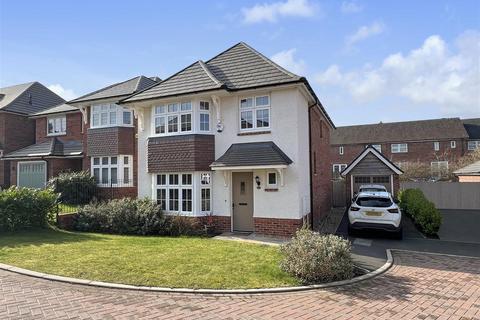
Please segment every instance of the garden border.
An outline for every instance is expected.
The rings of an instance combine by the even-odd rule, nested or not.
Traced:
[[[28,276],[49,280],[73,284],[86,285],[90,286],[114,289],[123,289],[141,291],[176,293],[211,294],[250,294],[273,293],[282,293],[302,291],[348,285],[367,280],[377,276],[387,271],[393,264],[393,257],[390,249],[386,249],[387,260],[384,265],[377,269],[366,274],[347,280],[338,281],[322,284],[304,286],[264,288],[256,289],[198,289],[180,288],[152,287],[140,286],[112,283],[74,278],[54,275],[33,271],[5,264],[0,263],[0,269]]]

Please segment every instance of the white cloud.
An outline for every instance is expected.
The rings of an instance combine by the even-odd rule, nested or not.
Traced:
[[[257,4],[252,7],[242,9],[244,23],[250,24],[262,22],[276,22],[279,17],[295,16],[298,17],[309,17],[314,15],[318,8],[308,0],[287,0],[283,2],[279,1],[280,2]]]
[[[65,89],[62,85],[58,84],[51,84],[53,85],[49,85],[48,88],[49,89],[66,100],[68,101],[73,99],[77,97],[78,95],[71,89]]]
[[[306,69],[306,65],[304,60],[300,59],[296,60],[294,56],[296,52],[296,47],[291,49],[282,51],[275,54],[271,57],[273,61],[289,71],[290,71],[296,74],[301,75],[305,74]]]
[[[377,21],[372,23],[373,24],[361,26],[356,32],[346,37],[346,43],[349,47],[350,46],[360,41],[362,41],[373,36],[383,33],[385,29],[385,27],[383,23]]]
[[[480,31],[468,31],[457,37],[453,52],[446,43],[439,35],[433,35],[427,38],[420,48],[412,50],[407,54],[397,53],[387,56],[378,67],[367,66],[360,69],[342,73],[339,66],[333,65],[315,76],[316,82],[322,85],[336,86],[345,90],[358,102],[368,102],[390,97],[402,97],[417,105],[434,105],[440,107],[443,114],[453,115],[461,113],[468,114],[480,114],[480,62],[478,58],[480,54]]]
[[[345,14],[356,13],[361,12],[363,9],[364,8],[356,3],[357,2],[351,1],[343,1],[341,5],[341,12]]]

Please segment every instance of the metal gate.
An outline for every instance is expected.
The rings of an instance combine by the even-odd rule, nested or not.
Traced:
[[[337,180],[333,180],[332,183],[332,203],[333,207],[345,207],[346,203],[346,193],[345,180],[343,179],[339,179]]]

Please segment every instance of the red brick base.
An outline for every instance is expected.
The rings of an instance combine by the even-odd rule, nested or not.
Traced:
[[[137,187],[122,187],[114,188],[104,187],[100,187],[96,190],[98,190],[98,197],[102,199],[120,199],[128,197],[133,199],[137,198],[138,194]]]
[[[283,236],[288,237],[293,235],[297,230],[303,226],[303,219],[288,219],[266,218],[254,218],[255,233],[259,234],[277,236]]]
[[[76,214],[77,213],[69,213],[71,214],[66,214],[58,215],[57,218],[57,226],[60,228],[67,230],[72,230],[73,228],[73,220]]]

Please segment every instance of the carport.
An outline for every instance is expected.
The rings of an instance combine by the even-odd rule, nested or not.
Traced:
[[[384,185],[391,194],[397,197],[400,187],[399,176],[404,172],[371,145],[369,145],[340,173],[345,179],[346,191],[347,199],[351,199],[358,190],[361,185],[370,184]]]

